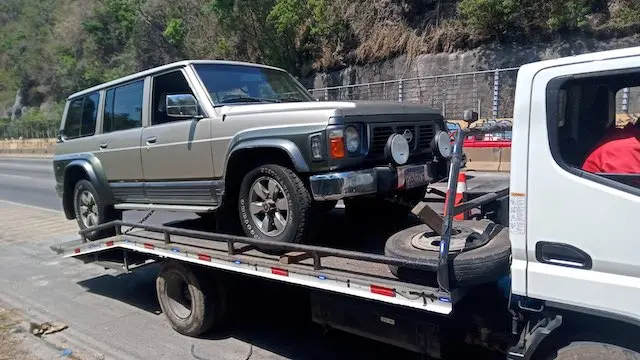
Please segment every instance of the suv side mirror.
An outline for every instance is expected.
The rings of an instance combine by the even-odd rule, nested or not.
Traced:
[[[57,133],[57,139],[56,139],[58,143],[64,142],[64,137],[65,137],[63,129],[59,129]]]
[[[463,120],[469,125],[470,125],[475,122],[478,121],[478,113],[472,110],[465,110],[463,114]]]
[[[166,96],[165,102],[166,108],[166,112],[167,116],[174,118],[194,118],[200,116],[199,109],[199,105],[195,97],[191,94],[172,94]]]

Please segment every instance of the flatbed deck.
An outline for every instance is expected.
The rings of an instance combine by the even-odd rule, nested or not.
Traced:
[[[242,237],[219,234],[189,229],[166,226],[157,227],[148,225],[113,222],[110,226],[117,226],[121,231],[127,227],[134,228],[128,233],[92,242],[72,241],[52,248],[64,257],[86,258],[90,261],[100,261],[100,257],[106,257],[112,260],[120,254],[135,254],[135,262],[128,263],[126,255],[122,261],[127,266],[135,266],[148,261],[172,259],[217,269],[291,283],[311,288],[371,299],[440,314],[449,314],[455,302],[463,296],[463,290],[446,293],[437,287],[410,281],[399,280],[389,271],[388,264],[419,268],[420,263],[386,257],[372,252],[357,251],[355,245],[351,243],[352,250],[339,249],[320,246],[289,244],[277,244],[285,253],[275,254],[259,250],[255,247],[274,245],[268,242]],[[425,283],[433,282],[429,273],[425,273]],[[373,245],[365,242],[360,245],[371,250]]]

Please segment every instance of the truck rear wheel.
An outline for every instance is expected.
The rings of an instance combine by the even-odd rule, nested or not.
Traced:
[[[241,183],[238,204],[240,219],[244,231],[247,236],[258,239],[292,243],[304,242],[309,231],[309,223],[312,217],[311,195],[298,175],[288,168],[273,164],[258,166],[246,174]]]
[[[226,309],[226,295],[221,284],[211,277],[206,277],[206,283],[204,276],[197,276],[194,269],[177,262],[171,261],[166,263],[156,279],[156,290],[160,307],[174,329],[181,334],[189,336],[197,336],[207,331],[213,326],[219,325],[223,321]]]
[[[640,355],[638,352],[625,348],[609,344],[594,342],[584,342],[573,342],[568,345],[561,348],[555,353],[548,358],[548,360],[601,360],[605,359],[610,360],[640,360]]]

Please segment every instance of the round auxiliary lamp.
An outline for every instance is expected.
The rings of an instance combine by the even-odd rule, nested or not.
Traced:
[[[433,139],[432,148],[439,156],[445,159],[449,159],[453,153],[453,144],[450,137],[448,133],[444,131],[438,131]]]
[[[405,135],[396,133],[391,135],[390,135],[385,146],[385,157],[390,158],[394,164],[399,165],[403,165],[407,163],[409,159],[410,154],[410,150],[409,141]]]

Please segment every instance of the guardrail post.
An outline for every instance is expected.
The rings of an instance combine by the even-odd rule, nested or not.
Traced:
[[[399,102],[403,102],[403,80],[400,80],[398,84],[398,100]]]
[[[329,92],[327,88],[325,88],[324,93],[325,102],[326,101],[330,100],[329,99]]]
[[[622,112],[627,113],[629,112],[629,96],[630,90],[628,87],[623,89],[622,100]]]
[[[497,119],[499,112],[499,93],[500,73],[497,69],[494,73],[493,95],[493,107],[492,112],[493,120]]]

